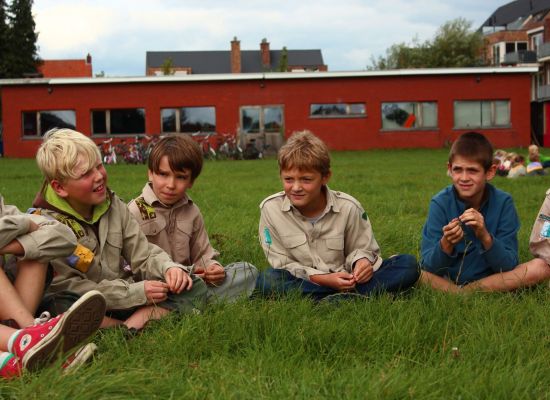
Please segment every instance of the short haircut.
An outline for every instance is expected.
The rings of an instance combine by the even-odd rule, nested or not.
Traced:
[[[48,182],[55,180],[64,181],[70,178],[75,179],[80,178],[80,171],[76,171],[77,164],[81,161],[80,167],[87,171],[101,162],[101,154],[97,145],[87,136],[74,130],[68,129],[59,129],[55,128],[48,131],[44,136],[43,141],[38,150],[36,156],[36,161],[40,170]]]
[[[482,165],[485,171],[489,170],[493,164],[493,146],[485,136],[477,132],[472,131],[463,134],[452,144],[449,155],[448,163],[452,164],[454,157],[459,156],[474,160]]]
[[[188,135],[184,134],[175,134],[161,138],[159,142],[155,144],[149,156],[148,163],[149,170],[158,174],[162,157],[166,155],[170,167],[172,171],[182,171],[185,169],[191,169],[191,180],[193,181],[200,175],[203,164],[203,157],[202,152],[197,142]]]
[[[308,130],[293,133],[286,143],[280,149],[278,153],[278,161],[280,172],[291,169],[308,170],[315,170],[321,173],[322,176],[327,176],[330,172],[330,157],[327,145],[319,138]]]

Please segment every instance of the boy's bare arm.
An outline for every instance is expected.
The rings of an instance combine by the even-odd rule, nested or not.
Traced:
[[[14,239],[5,246],[0,249],[0,255],[5,255],[12,254],[10,255],[20,256],[24,255],[25,251],[23,247],[20,242],[16,239]],[[29,220],[29,225],[27,233],[30,233],[35,231],[40,227],[34,222]]]

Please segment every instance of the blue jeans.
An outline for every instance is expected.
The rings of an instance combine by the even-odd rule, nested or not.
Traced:
[[[384,260],[382,264],[378,270],[374,272],[373,276],[368,282],[356,285],[354,292],[366,296],[386,292],[395,293],[403,291],[415,284],[419,277],[419,268],[415,257],[407,254],[393,256]],[[317,301],[327,296],[341,292],[331,288],[315,284],[310,281],[295,277],[286,270],[282,269],[276,269],[269,267],[260,273],[256,285],[256,289],[261,296],[283,295],[293,291],[301,292],[302,295],[311,297]]]

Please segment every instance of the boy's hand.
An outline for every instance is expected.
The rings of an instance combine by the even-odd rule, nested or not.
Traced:
[[[368,282],[372,277],[374,273],[372,264],[370,262],[367,258],[361,258],[355,262],[354,266],[353,275],[356,282],[360,284]]]
[[[443,251],[448,254],[451,254],[453,250],[455,245],[464,238],[464,234],[459,218],[454,218],[450,223],[443,227],[443,235],[441,241],[440,241]]]
[[[355,288],[356,282],[354,275],[346,272],[337,272],[335,273],[323,274],[319,274],[310,276],[311,281],[322,286],[326,286],[339,291],[349,291]]]
[[[471,227],[474,232],[475,236],[481,241],[484,248],[489,249],[492,244],[492,237],[486,228],[483,215],[480,212],[473,208],[469,208],[459,217],[460,221],[467,226]]]
[[[170,292],[177,294],[181,293],[184,289],[189,291],[192,287],[192,279],[187,272],[182,269],[178,267],[171,267],[166,271],[165,278]]]
[[[145,280],[144,283],[145,294],[147,299],[147,304],[153,304],[162,302],[167,299],[168,288],[168,284],[160,281]]]
[[[29,220],[29,226],[28,233],[34,232],[35,231],[39,229],[39,228],[38,224],[37,224],[31,220],[30,222]]]
[[[218,286],[224,282],[225,278],[225,269],[221,265],[217,264],[213,264],[205,268],[201,267],[197,267],[195,270],[195,274],[200,277],[209,285],[214,286]]]

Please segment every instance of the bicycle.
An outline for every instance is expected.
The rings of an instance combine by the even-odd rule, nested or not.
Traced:
[[[243,159],[243,151],[237,141],[236,137],[230,134],[221,134],[217,136],[219,140],[218,153],[219,158],[238,160]]]
[[[115,146],[112,145],[112,138],[102,141],[101,146],[99,146],[101,155],[102,155],[102,162],[105,164],[116,164],[117,162],[117,155],[115,151]]]
[[[212,146],[210,139],[214,134],[210,133],[204,134],[199,131],[192,134],[193,139],[197,141],[202,151],[204,159],[217,159],[217,154],[215,150]]]

